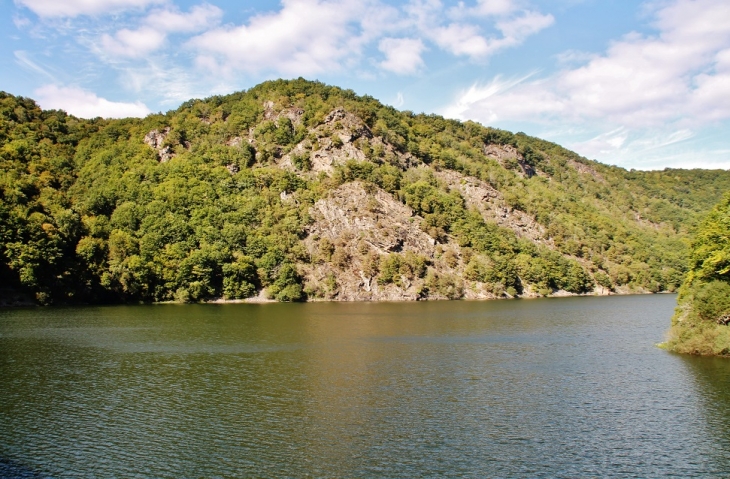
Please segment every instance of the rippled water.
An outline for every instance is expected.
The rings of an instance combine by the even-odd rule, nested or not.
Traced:
[[[664,338],[676,297],[663,295],[486,302],[374,303],[358,304],[180,305],[17,310],[0,310],[0,477],[56,478],[69,477],[193,477],[730,477],[730,361],[675,356],[653,346]]]

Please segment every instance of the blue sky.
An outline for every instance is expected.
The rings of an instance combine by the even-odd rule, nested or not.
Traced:
[[[267,79],[306,77],[373,96],[400,109],[439,114],[533,135],[559,143],[589,158],[629,168],[656,169],[667,167],[730,168],[730,3],[726,0],[651,0],[644,2],[597,0],[298,0],[237,2],[225,0],[0,0],[0,90],[36,99],[43,108],[60,108],[82,117],[143,116],[150,112],[172,110],[185,100],[247,89]]]

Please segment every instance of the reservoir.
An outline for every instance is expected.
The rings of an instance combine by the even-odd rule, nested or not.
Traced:
[[[0,477],[44,478],[429,477],[577,478],[582,477],[730,477],[730,360],[677,356],[654,346],[665,338],[676,301],[674,294],[476,302],[154,305],[0,310]]]

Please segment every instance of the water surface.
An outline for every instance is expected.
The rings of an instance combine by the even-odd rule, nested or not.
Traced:
[[[683,357],[653,347],[663,339],[677,298],[670,295],[482,302],[358,303],[121,306],[0,311],[0,477],[193,477],[730,477],[730,361]]]

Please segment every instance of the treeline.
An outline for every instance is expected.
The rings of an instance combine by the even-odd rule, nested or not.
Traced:
[[[672,291],[678,288],[688,267],[684,240],[723,192],[730,190],[730,175],[727,171],[669,170],[658,172],[629,171],[589,161],[554,144],[527,136],[430,115],[401,112],[355,92],[301,80],[267,82],[245,92],[186,102],[176,110],[139,119],[111,120],[79,120],[60,111],[42,111],[32,100],[0,92],[0,277],[4,294],[22,292],[41,304],[82,302],[195,301],[219,297],[246,298],[263,289],[271,297],[284,301],[307,299],[308,289],[300,267],[315,260],[304,246],[312,205],[342,183],[359,180],[396,196],[422,218],[422,228],[437,242],[455,241],[469,253],[465,279],[490,284],[512,296],[528,287],[544,295],[560,289],[584,293],[598,285],[611,290]],[[481,180],[500,192],[509,208],[524,212],[544,227],[549,245],[538,245],[488,221],[468,207],[459,193],[420,171],[454,171]],[[342,162],[329,174],[311,172],[313,153],[325,143],[332,149],[344,148],[339,125],[323,128],[327,114],[338,108],[356,115],[368,131],[351,131],[353,144],[367,159]],[[512,148],[518,157],[500,160],[485,154],[488,144]],[[279,161],[290,156],[293,168],[283,168]],[[282,111],[296,112],[294,121]],[[160,140],[148,140],[155,131]]]
[[[678,306],[672,321],[671,337],[668,343],[669,348],[677,352],[693,354],[730,356],[730,193],[713,209],[698,228],[691,245],[690,260],[690,269],[678,295]]]

